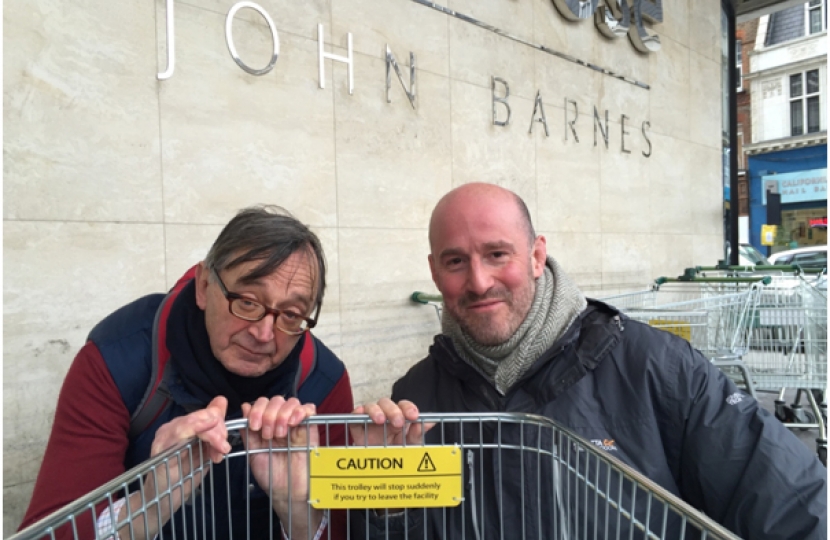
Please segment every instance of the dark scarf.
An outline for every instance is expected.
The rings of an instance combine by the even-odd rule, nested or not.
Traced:
[[[215,397],[221,395],[227,397],[229,415],[240,411],[242,402],[252,402],[260,397],[287,396],[293,394],[298,369],[300,364],[299,355],[306,335],[300,339],[286,359],[277,367],[258,377],[243,377],[228,371],[213,355],[205,322],[205,313],[195,302],[195,279],[184,287],[171,308],[167,324],[166,344],[171,355],[170,360],[181,378],[181,383],[190,395],[194,397],[203,408]]]

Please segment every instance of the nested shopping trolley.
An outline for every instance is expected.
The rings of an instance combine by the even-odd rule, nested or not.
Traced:
[[[737,382],[741,383],[751,395],[755,396],[754,379],[745,362],[755,322],[758,306],[764,283],[770,283],[771,277],[751,277],[659,278],[646,290],[606,297],[602,300],[620,309],[630,318],[675,334],[687,340],[715,364],[728,373],[737,372]]]
[[[822,461],[826,463],[826,427],[827,347],[827,269],[804,269],[798,266],[775,265],[759,267],[738,267],[732,266],[698,267],[686,269],[686,275],[715,276],[767,276],[767,281],[761,292],[748,343],[749,350],[745,360],[758,390],[777,392],[776,416],[789,427],[801,429],[815,427],[818,431],[818,451]],[[784,399],[787,388],[796,390],[794,402],[788,406]],[[807,396],[808,408],[801,407],[801,395]]]
[[[300,538],[299,530],[309,530],[308,538],[314,537],[317,517],[322,512],[329,524],[322,538],[596,539],[735,538],[731,533],[595,445],[542,417],[514,414],[459,415],[431,414],[420,417],[423,427],[432,426],[416,445],[374,446],[361,433],[369,418],[361,415],[324,415],[311,418],[296,429],[320,431],[321,441],[347,423],[357,439],[345,446],[293,446],[247,452],[238,445],[219,465],[201,460],[195,440],[164,452],[14,536],[14,540],[71,538],[151,538],[159,528],[158,539],[198,540],[276,538]],[[284,472],[294,476],[302,487],[292,496],[294,517],[281,524],[271,511],[270,488]],[[223,482],[236,466],[248,471],[249,459],[280,458],[281,471],[271,472],[261,486],[248,474],[239,487]],[[120,501],[143,486],[143,494],[129,512],[117,512]],[[248,429],[244,419],[227,423],[232,442]],[[168,518],[165,511],[174,500],[186,500],[180,510]],[[396,528],[395,522],[407,524],[406,533]]]

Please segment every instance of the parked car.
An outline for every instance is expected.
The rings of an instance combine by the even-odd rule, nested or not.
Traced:
[[[804,268],[817,268],[819,269],[827,267],[827,245],[818,245],[816,246],[810,246],[779,252],[774,254],[769,257],[769,261],[773,264],[778,265],[798,265]]]
[[[755,247],[747,243],[739,244],[739,264],[743,266],[766,265],[771,264]]]

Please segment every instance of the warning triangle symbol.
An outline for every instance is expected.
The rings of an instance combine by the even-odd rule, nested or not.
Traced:
[[[417,472],[436,472],[436,468],[433,462],[428,453],[425,453],[418,467]]]

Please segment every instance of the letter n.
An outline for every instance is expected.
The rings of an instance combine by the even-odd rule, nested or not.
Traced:
[[[387,103],[391,103],[391,98],[390,94],[391,88],[391,72],[390,67],[393,68],[413,109],[416,109],[416,73],[415,68],[416,66],[414,53],[410,52],[410,83],[408,89],[404,81],[398,64],[387,43],[386,48],[386,93]]]

